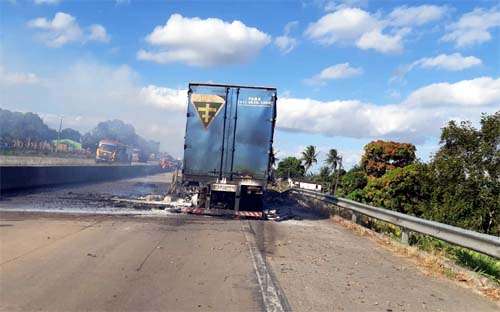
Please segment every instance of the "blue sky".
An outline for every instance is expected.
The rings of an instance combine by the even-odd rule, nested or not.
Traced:
[[[419,157],[425,160],[437,149],[440,129],[449,119],[479,121],[482,112],[491,113],[500,110],[500,12],[498,1],[250,1],[138,1],[2,0],[0,6],[0,37],[1,49],[0,74],[1,108],[39,113],[54,128],[60,115],[64,115],[64,125],[86,132],[102,120],[116,118],[132,123],[140,134],[160,141],[163,149],[181,158],[185,116],[185,90],[189,81],[195,81],[274,86],[278,88],[278,128],[275,141],[279,156],[298,155],[305,146],[312,144],[318,147],[320,166],[327,149],[334,147],[342,154],[348,168],[359,161],[363,146],[372,140],[380,139],[416,143]]]

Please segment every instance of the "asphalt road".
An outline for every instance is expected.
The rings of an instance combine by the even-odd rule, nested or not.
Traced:
[[[262,297],[240,221],[215,220],[202,217],[145,218],[94,216],[63,217],[59,215],[50,217],[34,214],[3,213],[1,222],[0,307],[6,311],[83,311],[101,311],[106,310],[125,311],[164,311],[168,310],[185,311],[252,311],[264,309]]]
[[[278,311],[291,309],[295,311],[498,311],[499,304],[479,295],[455,282],[420,271],[412,260],[395,255],[369,239],[361,237],[327,219],[320,219],[290,206],[297,213],[301,213],[303,220],[291,220],[282,222],[221,219],[203,216],[160,213],[156,215],[147,211],[126,215],[71,214],[47,212],[53,206],[55,211],[63,211],[66,204],[85,212],[99,200],[113,194],[133,194],[137,196],[150,192],[158,193],[165,189],[164,176],[158,175],[147,178],[126,180],[119,182],[51,189],[4,198],[0,202],[0,311],[101,311],[106,310],[123,311]],[[134,207],[104,207],[94,208],[100,212],[123,210],[129,214]],[[21,212],[28,206],[45,212]]]

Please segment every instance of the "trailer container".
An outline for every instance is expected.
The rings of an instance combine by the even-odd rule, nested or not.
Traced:
[[[276,117],[276,103],[277,97],[276,88],[268,87],[245,86],[199,83],[189,83],[187,117],[185,136],[183,174],[183,184],[197,195],[197,207],[209,209],[223,209],[230,212],[251,211],[263,214],[263,194],[269,177],[271,162],[273,137]]]

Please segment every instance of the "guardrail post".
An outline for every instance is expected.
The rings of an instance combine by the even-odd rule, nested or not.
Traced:
[[[401,237],[401,243],[406,244],[408,244],[409,240],[409,235],[410,231],[408,229],[404,228],[402,228]]]
[[[357,223],[357,213],[356,213],[353,211],[351,211],[351,222],[353,223]]]

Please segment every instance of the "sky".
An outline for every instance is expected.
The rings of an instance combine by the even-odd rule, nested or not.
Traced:
[[[91,130],[100,120],[119,119],[132,124],[141,136],[160,141],[162,150],[182,159],[188,82],[201,82],[269,86],[278,88],[278,117],[274,143],[279,157],[298,156],[307,145],[314,145],[319,152],[317,168],[322,165],[329,148],[336,148],[343,157],[345,167],[349,168],[359,162],[365,145],[371,141],[381,139],[416,144],[418,158],[427,161],[438,148],[441,128],[451,120],[468,120],[478,127],[482,112],[490,114],[500,110],[500,6],[498,1],[380,1],[358,0],[331,1],[321,0],[286,1],[150,1],[0,0],[0,108],[38,113],[50,127],[57,128],[62,115],[63,125],[84,132]]]

